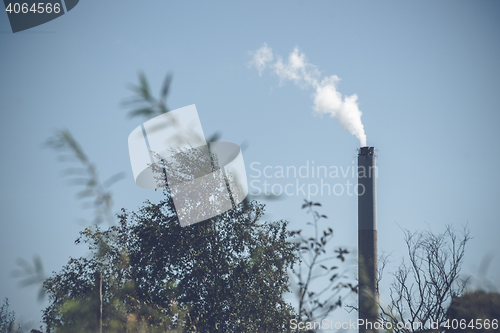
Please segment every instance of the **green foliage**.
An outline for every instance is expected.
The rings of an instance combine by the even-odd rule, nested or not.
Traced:
[[[172,321],[172,316],[169,310],[176,311],[176,306],[169,309],[160,307],[156,304],[150,304],[138,301],[135,292],[135,283],[131,274],[129,259],[129,238],[126,231],[118,226],[114,226],[102,232],[99,227],[85,229],[76,241],[77,244],[84,241],[92,252],[91,257],[72,258],[59,274],[55,274],[44,282],[44,287],[47,291],[51,305],[44,310],[44,320],[49,332],[52,328],[57,332],[97,332],[99,327],[101,302],[100,297],[100,286],[102,280],[102,288],[103,328],[105,332],[134,332],[140,328],[147,328],[147,332],[161,332],[175,329],[178,325]]]
[[[187,323],[188,331],[209,332],[218,331],[259,332],[282,332],[292,309],[282,299],[282,294],[288,290],[288,281],[287,270],[292,264],[295,258],[292,244],[287,242],[286,222],[258,223],[263,213],[263,205],[253,202],[246,207],[241,205],[209,221],[196,224],[186,228],[181,228],[165,201],[161,208],[151,204],[141,210],[141,214],[132,217],[137,223],[134,233],[140,238],[139,246],[131,257],[141,263],[136,273],[142,282],[141,288],[145,297],[158,297],[162,291],[159,287],[162,281],[175,281],[178,287],[178,302],[190,307]]]
[[[98,322],[98,284],[95,278],[96,273],[101,273],[103,282],[103,326],[106,332],[132,332],[131,323],[147,327],[147,331],[181,329],[185,332],[284,332],[293,313],[291,306],[283,301],[282,294],[288,291],[288,270],[295,260],[294,245],[286,241],[290,234],[286,229],[287,222],[259,223],[264,210],[263,205],[253,202],[246,205],[240,205],[213,219],[184,228],[180,227],[169,195],[159,204],[148,203],[136,213],[122,212],[119,225],[111,227],[106,231],[86,229],[77,241],[87,243],[93,254],[90,258],[71,259],[61,272],[46,280],[45,285],[51,304],[44,312],[44,322],[57,332],[94,330]]]
[[[165,113],[166,113],[172,110],[166,105],[166,100],[169,94],[173,76],[171,73],[167,74],[165,78],[161,89],[159,98],[155,98],[152,93],[149,83],[144,73],[138,73],[138,84],[132,84],[128,87],[135,95],[122,103],[125,108],[131,109],[128,113],[129,118],[139,117],[148,120]],[[221,132],[216,132],[207,139],[207,142],[216,142],[221,136]]]
[[[113,203],[111,193],[109,189],[112,185],[124,177],[122,173],[115,174],[103,182],[100,181],[99,174],[96,167],[90,160],[69,130],[58,130],[54,135],[47,140],[46,145],[51,148],[60,153],[59,160],[66,161],[76,162],[80,165],[69,167],[64,171],[64,175],[70,178],[70,185],[83,186],[83,189],[78,192],[76,196],[80,200],[92,199],[90,202],[85,202],[87,206],[94,207],[94,219],[93,224],[99,224],[106,220],[111,225],[113,223],[112,209]]]
[[[38,296],[38,300],[41,301],[45,298],[45,291],[42,286],[43,282],[46,278],[43,267],[43,263],[40,257],[36,255],[33,258],[33,264],[26,260],[22,258],[17,258],[17,265],[20,267],[12,272],[12,276],[16,278],[20,278],[19,285],[22,287],[26,287],[34,285],[39,287]]]
[[[137,212],[122,211],[117,225],[112,222],[112,197],[108,187],[122,176],[116,175],[101,184],[96,168],[69,131],[60,131],[47,142],[49,146],[65,154],[63,159],[76,161],[81,167],[67,169],[65,173],[73,183],[85,187],[77,195],[78,199],[91,198],[90,205],[95,208],[95,227],[85,229],[75,243],[87,244],[92,254],[86,257],[71,258],[62,270],[44,281],[43,288],[47,293],[50,304],[44,311],[43,317],[47,332],[97,332],[101,328],[105,333],[121,332],[289,332],[289,320],[297,317],[293,308],[283,300],[283,294],[290,291],[288,272],[300,256],[298,276],[300,310],[299,317],[303,320],[311,320],[325,317],[341,304],[340,291],[345,288],[355,292],[357,287],[337,282],[341,277],[336,266],[330,266],[329,260],[345,260],[346,249],[335,250],[336,256],[328,252],[327,244],[334,234],[331,229],[318,235],[318,221],[327,217],[311,209],[321,204],[306,201],[305,207],[313,215],[316,237],[302,238],[301,231],[289,232],[285,221],[261,222],[265,206],[247,200],[214,218],[184,228],[180,226],[168,186],[165,192],[166,198],[158,204],[148,202]],[[172,76],[166,76],[159,99],[153,97],[146,77],[140,73],[138,85],[131,86],[135,97],[126,104],[133,108],[128,115],[151,118],[169,111],[166,103]],[[313,281],[324,276],[330,280],[319,291],[313,288]],[[165,162],[159,170],[159,182],[169,165]],[[104,230],[98,226],[106,218],[111,226]],[[291,243],[287,240],[294,235],[298,235],[297,243]],[[207,141],[216,141],[221,134],[216,133]],[[39,283],[40,279],[30,279],[31,283]]]
[[[138,77],[140,82],[136,85],[130,85],[130,90],[136,95],[123,103],[124,106],[134,108],[129,113],[129,117],[144,117],[149,119],[164,113],[170,111],[166,104],[166,99],[170,90],[170,86],[172,78],[172,74],[168,74],[165,79],[162,87],[159,99],[155,99],[152,94],[148,81],[144,73],[139,73]]]
[[[298,252],[300,260],[297,268],[293,271],[298,285],[299,315],[301,321],[320,321],[325,318],[334,310],[342,305],[341,294],[346,289],[353,292],[357,292],[357,286],[354,286],[350,283],[345,283],[339,282],[340,278],[347,278],[338,272],[340,268],[333,262],[337,259],[342,261],[346,260],[344,255],[350,253],[345,249],[340,248],[333,251],[338,255],[335,257],[328,253],[333,250],[329,246],[333,237],[333,230],[330,228],[320,231],[319,224],[322,220],[327,219],[326,215],[319,214],[315,207],[320,207],[321,204],[305,200],[302,209],[307,209],[307,213],[312,215],[313,221],[306,223],[314,227],[314,234],[309,236],[304,236],[302,230],[294,231],[290,234],[299,236],[296,240],[296,249]],[[320,284],[321,288],[315,288]]]
[[[9,303],[8,298],[4,298],[4,302],[0,308],[0,333],[15,333],[20,331],[20,329],[16,323],[15,320],[15,313],[9,309]]]

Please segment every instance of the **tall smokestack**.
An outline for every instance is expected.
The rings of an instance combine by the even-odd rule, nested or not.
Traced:
[[[358,157],[358,251],[359,303],[359,319],[363,319],[363,325],[359,327],[359,333],[378,332],[374,327],[378,317],[378,290],[377,286],[378,272],[377,246],[376,205],[376,179],[377,173],[374,147],[360,147]]]

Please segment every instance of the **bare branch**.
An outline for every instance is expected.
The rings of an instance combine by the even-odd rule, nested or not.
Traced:
[[[410,322],[412,327],[414,323],[422,323],[424,327],[432,321],[437,321],[442,325],[446,319],[446,308],[453,297],[462,295],[465,289],[465,283],[460,278],[460,272],[465,252],[465,247],[470,238],[468,229],[464,228],[462,235],[458,235],[451,226],[447,226],[443,233],[435,234],[429,231],[415,231],[403,230],[408,253],[409,264],[404,259],[394,274],[394,280],[390,287],[390,304],[384,308],[380,306],[380,320],[394,323],[398,321]],[[395,327],[394,332],[398,333],[402,332],[407,333],[413,332],[413,329]],[[386,263],[382,261],[382,271]]]

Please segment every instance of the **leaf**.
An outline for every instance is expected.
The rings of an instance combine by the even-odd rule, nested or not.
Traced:
[[[40,257],[39,256],[35,256],[33,259],[36,272],[39,273],[43,272],[43,265]]]
[[[170,86],[173,76],[173,74],[169,73],[168,73],[165,78],[163,85],[163,87],[161,93],[161,97],[160,97],[163,102],[165,102],[169,92]]]
[[[76,178],[74,178],[69,180],[67,183],[69,186],[73,186],[86,185],[88,184],[89,180],[88,178],[80,177]]]
[[[77,175],[84,175],[86,172],[86,170],[87,169],[79,167],[81,168],[68,168],[62,171],[62,175],[66,176]]]
[[[31,272],[32,270],[31,264],[26,260],[23,258],[18,258],[16,261],[16,263],[20,266],[27,272]]]
[[[221,132],[218,131],[216,132],[210,136],[207,140],[207,142],[215,142],[219,140],[222,135]]]
[[[103,187],[108,188],[115,183],[120,180],[124,178],[125,178],[125,173],[124,175],[123,171],[112,176],[105,181],[103,183]]]
[[[40,291],[39,289],[37,300],[40,302],[44,300],[46,293],[45,289],[44,288],[40,288]]]
[[[151,98],[149,86],[147,79],[144,73],[142,71],[139,75],[140,86],[138,87],[139,89],[138,91],[141,93],[143,98],[147,100],[150,100]]]

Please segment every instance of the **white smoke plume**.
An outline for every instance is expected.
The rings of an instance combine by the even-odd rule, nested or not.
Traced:
[[[288,80],[302,88],[312,88],[316,90],[313,95],[314,105],[314,110],[319,114],[327,114],[336,119],[340,125],[350,133],[356,136],[360,141],[361,147],[366,146],[367,142],[365,131],[361,119],[362,113],[358,106],[358,96],[354,94],[350,96],[343,96],[337,89],[337,85],[340,80],[336,75],[328,77],[321,78],[321,74],[315,65],[309,63],[304,53],[301,53],[297,47],[289,54],[288,61],[284,62],[280,56],[276,56],[277,60],[273,63],[274,56],[271,48],[264,44],[262,47],[253,53],[253,57],[249,64],[257,69],[260,75],[269,66],[280,79],[280,85]]]
[[[255,52],[253,53],[253,57],[249,64],[250,67],[255,67],[259,73],[259,76],[261,76],[267,65],[267,63],[272,61],[274,57],[273,58],[273,53],[271,48],[267,47],[267,43],[264,43],[262,47]]]

